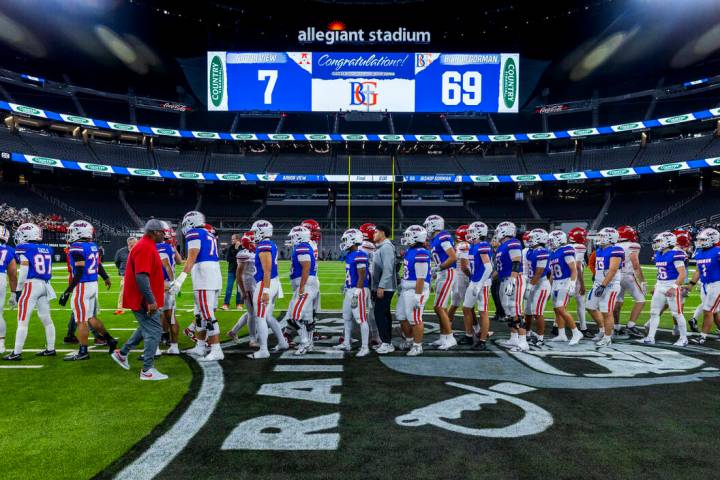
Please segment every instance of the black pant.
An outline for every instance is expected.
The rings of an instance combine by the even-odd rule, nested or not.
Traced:
[[[379,335],[383,343],[391,343],[392,335],[392,323],[391,304],[394,293],[393,291],[384,290],[384,294],[382,298],[379,298],[374,294],[374,315],[376,324],[378,329]]]
[[[504,310],[501,302],[499,288],[500,290],[500,279],[496,278],[492,280],[491,289],[491,293],[496,309],[496,314],[498,318],[502,318],[506,316],[506,314]]]

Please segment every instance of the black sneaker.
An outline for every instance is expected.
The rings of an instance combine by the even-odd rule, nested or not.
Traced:
[[[89,360],[90,357],[88,352],[84,353],[77,352],[64,357],[64,361],[76,361]]]
[[[45,350],[36,353],[36,356],[44,357],[49,356],[56,356],[56,350],[49,350],[45,349]]]
[[[559,332],[559,329],[557,325],[554,325],[551,331],[553,336],[558,336]]]
[[[702,345],[706,343],[707,338],[702,336],[698,336],[690,339],[690,342],[694,344]]]
[[[7,361],[21,361],[22,359],[22,354],[15,354],[14,352],[2,358]]]
[[[690,330],[695,333],[699,333],[698,323],[696,319],[692,318],[691,318],[688,323],[689,323]]]
[[[584,338],[586,338],[590,339],[594,338],[594,334],[589,330],[591,329],[584,329],[586,330],[581,330],[581,334],[582,333]]]
[[[472,350],[479,351],[483,351],[487,350],[487,348],[486,341],[477,339],[479,340],[471,346]]]
[[[464,335],[462,335],[457,341],[458,346],[459,345],[473,345],[474,341],[472,336]]]
[[[542,347],[544,344],[544,339],[540,339],[539,337],[532,337],[529,343],[537,347]]]
[[[79,341],[76,336],[72,335],[74,336],[68,336],[64,337],[63,342],[63,343],[68,344],[77,344],[80,342]]]
[[[636,326],[632,326],[634,327],[628,327],[626,330],[627,334],[632,337],[639,338],[644,338],[644,333]]]

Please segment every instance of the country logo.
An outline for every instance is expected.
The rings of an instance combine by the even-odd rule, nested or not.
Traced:
[[[157,175],[158,172],[154,170],[148,169],[132,169],[131,172],[133,175],[142,176],[153,176]]]
[[[118,123],[116,123],[112,122],[114,123],[109,123],[112,129],[132,132],[137,131],[137,127],[133,125]]]
[[[256,139],[255,135],[253,134],[232,134],[233,138],[236,140],[252,140]]]
[[[506,108],[513,108],[516,102],[517,96],[517,67],[515,61],[512,57],[508,57],[503,68],[502,76],[503,80],[502,89],[503,102]]]
[[[678,170],[683,168],[683,164],[681,163],[669,163],[671,164],[666,164],[656,167],[657,171],[662,172]]]
[[[378,101],[377,85],[377,81],[350,81],[351,96],[350,105],[355,105],[372,106],[377,105]]]
[[[475,182],[493,182],[497,179],[496,178],[495,176],[474,176],[472,177]]]
[[[620,132],[625,131],[632,130],[645,127],[642,123],[636,122],[631,122],[633,123],[628,123],[614,126],[612,127],[614,131]]]
[[[96,164],[84,164],[83,169],[90,171],[101,172],[110,172],[111,170],[109,166]]]
[[[554,135],[550,133],[530,133],[532,134],[528,134],[528,138],[535,140],[546,139],[550,139],[554,137]]]
[[[350,141],[361,141],[366,140],[366,136],[361,134],[348,134],[343,136],[344,139]]]
[[[208,80],[210,95],[210,99],[214,107],[219,107],[221,106],[224,94],[224,84],[225,80],[222,61],[219,55],[214,55],[211,61],[209,71],[209,80]]]
[[[661,120],[661,123],[666,125],[668,124],[672,124],[679,123],[690,120],[691,119],[689,115],[676,115],[678,116],[674,116],[666,118]]]
[[[477,137],[473,135],[454,135],[453,138],[456,141],[476,141]]]
[[[46,157],[37,156],[28,157],[30,163],[42,165],[52,166],[56,166],[60,164],[59,160]]]
[[[518,181],[534,181],[538,179],[538,175],[516,175],[518,176],[514,176],[515,180]]]
[[[239,181],[243,180],[243,176],[239,174],[218,174],[218,176],[221,180],[232,181]]]
[[[41,110],[36,108],[20,105],[16,105],[15,107],[15,111],[26,114],[36,116],[44,116],[44,112]]]
[[[608,170],[604,172],[605,176],[619,176],[632,174],[635,172],[628,168],[622,168],[620,169],[616,169]]]
[[[309,134],[305,137],[309,140],[329,140],[330,136],[326,134]]]
[[[386,134],[384,135],[380,135],[380,140],[385,141],[402,141],[403,139],[404,138],[400,135],[394,134]]]
[[[556,177],[561,180],[567,180],[583,178],[583,174],[576,172],[570,172],[572,173],[567,173],[557,174]]]
[[[202,178],[201,174],[193,172],[177,172],[175,173],[178,178],[187,179],[197,179]]]
[[[217,133],[211,132],[195,131],[194,130],[193,135],[198,138],[215,138],[219,135]]]
[[[571,136],[580,136],[591,135],[595,134],[595,130],[591,128],[587,128],[589,129],[579,129],[570,131]]]
[[[71,123],[86,125],[92,125],[92,121],[90,119],[83,117],[72,115],[63,115],[64,120]]]
[[[153,128],[154,132],[159,135],[175,136],[179,136],[179,132],[176,130],[172,129],[158,128]]]

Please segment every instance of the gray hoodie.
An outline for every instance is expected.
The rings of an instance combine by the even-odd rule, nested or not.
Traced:
[[[372,289],[382,288],[383,290],[393,291],[397,290],[397,279],[395,269],[396,254],[394,246],[390,240],[386,239],[376,247],[377,249],[373,257],[372,274]]]

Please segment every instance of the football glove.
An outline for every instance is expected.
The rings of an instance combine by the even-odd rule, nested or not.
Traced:
[[[508,282],[505,287],[504,292],[506,296],[511,297],[515,294],[515,283],[513,279],[512,281]]]
[[[357,308],[359,303],[358,299],[359,295],[356,288],[352,288],[354,289],[351,289],[351,300],[350,304],[353,309]]]
[[[71,294],[71,292],[70,291],[66,291],[61,294],[61,295],[58,300],[58,302],[61,306],[65,306],[67,303]]]
[[[186,272],[181,272],[178,276],[172,283],[170,288],[168,292],[169,292],[170,295],[177,295],[178,293],[182,288],[182,286],[187,276]]]
[[[600,297],[603,295],[606,289],[606,286],[600,285],[599,285],[595,287],[595,296]]]

